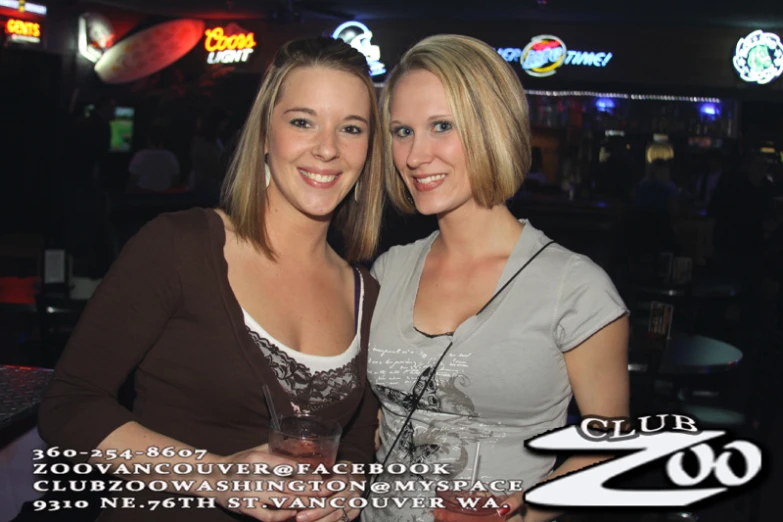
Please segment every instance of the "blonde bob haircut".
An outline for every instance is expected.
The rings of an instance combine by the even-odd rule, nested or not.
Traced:
[[[353,262],[372,258],[378,243],[384,197],[382,168],[383,148],[378,107],[365,56],[343,41],[327,37],[317,37],[288,42],[279,49],[266,73],[241,133],[239,141],[223,184],[221,199],[221,206],[230,218],[238,236],[250,242],[271,259],[275,258],[273,247],[270,243],[265,224],[266,199],[264,146],[269,135],[272,111],[281,97],[281,89],[288,74],[298,67],[324,67],[353,74],[365,83],[370,101],[369,141],[367,158],[354,191],[358,189],[360,194],[349,193],[335,211],[333,224],[342,236],[346,259]]]
[[[404,75],[412,71],[425,70],[437,76],[443,85],[456,128],[464,149],[467,168],[473,196],[481,206],[488,208],[501,204],[516,193],[530,168],[531,160],[531,140],[527,100],[519,78],[508,63],[491,47],[482,41],[466,36],[445,34],[426,37],[407,51],[390,75],[381,96],[381,109],[384,128],[386,156],[384,173],[387,191],[392,204],[401,212],[414,214],[416,210],[393,162],[391,137],[388,129],[395,87]]]

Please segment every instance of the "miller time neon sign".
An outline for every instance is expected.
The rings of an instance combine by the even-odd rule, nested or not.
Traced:
[[[781,76],[783,72],[783,45],[777,34],[756,30],[738,41],[734,53],[733,64],[736,71],[745,82],[761,84],[767,84]]]
[[[603,68],[610,62],[613,56],[612,52],[597,52],[568,49],[564,41],[555,35],[539,35],[532,38],[530,42],[522,49],[516,48],[498,48],[497,52],[508,62],[519,62],[522,69],[531,76],[538,77],[545,77],[554,75],[560,67],[565,65],[574,66],[589,66]]]
[[[253,53],[253,49],[256,45],[255,38],[255,34],[251,32],[227,35],[226,30],[222,27],[216,27],[205,31],[206,38],[204,46],[209,53],[207,60],[207,64],[226,64],[242,62],[247,62],[249,56]]]

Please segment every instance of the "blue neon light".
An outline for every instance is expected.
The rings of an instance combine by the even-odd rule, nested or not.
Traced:
[[[516,48],[498,48],[497,51],[506,61],[512,63],[519,60],[522,54],[522,49]]]
[[[596,102],[596,107],[599,112],[609,112],[615,109],[615,103],[613,99],[609,98],[599,98]]]
[[[710,103],[705,103],[700,106],[700,113],[705,116],[712,118],[714,118],[720,114],[720,108],[716,104]]]

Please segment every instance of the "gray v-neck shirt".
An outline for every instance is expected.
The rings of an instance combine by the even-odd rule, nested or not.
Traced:
[[[450,463],[458,478],[471,478],[477,441],[481,443],[478,476],[483,480],[522,480],[527,489],[551,473],[554,457],[533,454],[524,447],[525,440],[565,424],[572,391],[563,356],[603,327],[629,312],[607,274],[588,258],[553,243],[530,263],[481,314],[468,318],[450,335],[430,337],[414,329],[413,309],[425,261],[438,232],[409,245],[393,247],[376,261],[371,271],[382,286],[371,324],[368,379],[382,406],[381,447],[376,458],[383,461],[412,404],[414,385],[424,385],[426,368],[433,366],[452,339],[454,344],[441,363],[410,424],[387,463]],[[524,229],[505,266],[495,291],[499,289],[550,239],[523,219]],[[431,521],[429,510],[366,508],[361,519],[369,521]],[[388,496],[427,496],[432,494],[420,492],[403,494],[391,492]]]

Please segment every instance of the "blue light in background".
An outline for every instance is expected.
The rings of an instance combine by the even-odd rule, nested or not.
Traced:
[[[706,117],[710,119],[714,119],[716,117],[720,115],[720,108],[717,104],[711,103],[704,103],[700,105],[699,111],[701,115]]]
[[[613,99],[609,98],[599,98],[596,102],[596,107],[599,112],[609,112],[615,109],[615,103]]]

